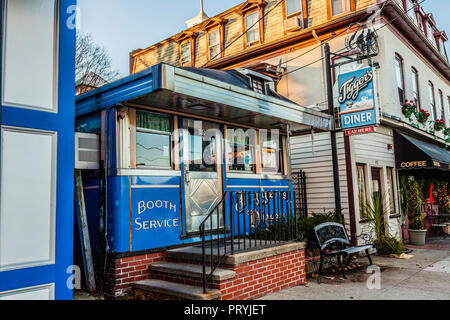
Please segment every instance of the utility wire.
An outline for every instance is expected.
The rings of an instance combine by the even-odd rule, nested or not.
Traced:
[[[252,25],[248,28],[236,38],[234,39],[229,43],[218,53],[203,65],[202,66],[201,68],[204,68],[212,61],[217,57],[223,53],[228,47],[239,39],[244,35],[256,25],[260,23],[261,19],[262,20],[271,12],[283,2],[285,0],[280,0],[269,10],[260,18]]]
[[[320,44],[313,48],[299,55],[284,62],[285,63],[289,62],[295,59],[299,58],[316,49],[322,46],[330,41],[335,38],[344,33],[345,32],[342,32],[337,35],[330,38],[320,43]],[[325,57],[321,57],[321,58],[302,66],[297,68],[281,74],[280,77],[282,77],[289,74],[300,70],[306,67],[325,59]],[[405,15],[411,10],[415,8],[416,7],[412,7],[396,17],[388,21],[377,29],[373,30],[375,32],[391,24],[392,22]],[[343,51],[347,48],[344,47],[334,53],[339,53]],[[423,0],[418,3],[418,5],[419,5],[426,1],[427,0]],[[383,9],[387,2],[386,1],[381,9],[382,10]],[[360,19],[356,24],[360,23],[362,19]],[[344,31],[347,32],[348,28]]]

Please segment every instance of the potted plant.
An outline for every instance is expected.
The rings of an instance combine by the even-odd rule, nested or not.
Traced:
[[[419,109],[421,110],[417,113],[417,119],[419,123],[425,123],[428,119],[430,115],[430,113],[423,109]]]
[[[425,238],[427,230],[424,227],[423,219],[421,209],[422,200],[420,196],[419,183],[415,180],[408,180],[405,187],[406,195],[406,212],[408,217],[409,223],[408,229],[409,237],[411,244],[418,245],[425,245]]]
[[[445,121],[443,119],[439,119],[435,121],[434,128],[435,131],[440,131],[445,128]]]
[[[405,116],[405,117],[409,119],[416,109],[416,106],[412,100],[408,101],[409,100],[406,100],[404,105],[402,108],[402,112]]]

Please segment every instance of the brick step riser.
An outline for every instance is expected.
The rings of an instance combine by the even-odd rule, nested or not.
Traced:
[[[150,271],[150,278],[183,284],[201,287],[203,286],[202,280],[198,278],[190,277],[181,275],[173,274],[175,273],[156,271]],[[208,283],[207,288],[214,289],[220,289],[220,284],[215,282],[208,281]]]

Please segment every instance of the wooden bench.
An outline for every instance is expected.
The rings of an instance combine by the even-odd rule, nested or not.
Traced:
[[[370,265],[372,265],[372,261],[369,250],[376,247],[372,244],[357,246],[351,246],[345,227],[341,224],[332,222],[327,222],[316,226],[314,229],[319,245],[320,255],[319,277],[322,271],[325,256],[337,256],[337,260],[341,269],[342,275],[346,279],[345,271],[343,265],[343,258],[348,256],[347,266],[351,261],[353,254],[364,251],[368,257]]]

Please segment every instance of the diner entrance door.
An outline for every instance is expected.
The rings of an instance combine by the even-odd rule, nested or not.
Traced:
[[[220,125],[205,121],[185,118],[183,121],[183,146],[185,201],[186,223],[186,233],[199,232],[199,226],[206,217],[217,205],[221,200],[223,191],[222,184],[222,134],[220,130]],[[223,227],[223,208],[219,208],[218,213],[220,217],[215,216],[206,223],[206,229],[217,228],[218,224]]]

